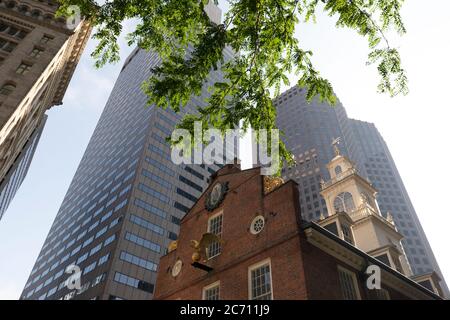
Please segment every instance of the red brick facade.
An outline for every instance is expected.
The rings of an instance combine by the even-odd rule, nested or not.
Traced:
[[[155,299],[169,299],[198,300],[202,299],[203,288],[220,280],[220,300],[249,300],[249,267],[270,258],[273,299],[343,299],[338,274],[338,265],[354,272],[358,280],[361,299],[369,299],[363,284],[365,280],[361,272],[322,250],[308,241],[302,226],[297,185],[292,180],[268,193],[264,194],[264,183],[259,168],[242,171],[235,166],[229,165],[218,172],[216,177],[206,191],[188,213],[182,221],[176,250],[169,253],[160,260],[159,269],[155,292]],[[208,219],[219,212],[223,214],[222,232],[221,237],[223,241],[221,254],[203,263],[214,269],[209,272],[193,267],[191,257],[194,250],[190,246],[190,240],[199,240],[207,231]],[[219,182],[228,182],[229,189],[221,205],[210,213],[205,207],[205,197],[214,185]],[[265,227],[258,235],[253,235],[250,231],[251,220],[260,215],[265,217]],[[183,264],[180,272],[175,278],[172,274],[172,268],[177,260],[181,260]],[[389,289],[391,299],[407,299],[404,295]]]

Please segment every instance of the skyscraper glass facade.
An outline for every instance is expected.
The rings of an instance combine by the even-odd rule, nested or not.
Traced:
[[[0,220],[2,219],[3,215],[19,189],[26,176],[39,141],[47,119],[45,114],[39,126],[37,126],[34,132],[31,136],[0,185]]]
[[[295,157],[297,164],[291,168],[285,167],[281,173],[285,179],[291,178],[299,182],[301,210],[304,219],[309,221],[319,219],[328,215],[325,203],[320,194],[322,180],[329,180],[329,175],[325,165],[335,156],[331,144],[334,139],[340,137],[341,141],[339,146],[340,152],[354,161],[361,175],[368,179],[372,182],[379,192],[377,200],[382,213],[386,216],[387,212],[391,213],[399,230],[405,237],[403,244],[413,271],[415,275],[436,271],[442,276],[440,270],[401,178],[386,144],[374,124],[351,119],[349,119],[344,108],[339,101],[336,106],[331,107],[325,103],[321,103],[314,99],[311,103],[306,102],[304,89],[293,87],[276,98],[274,102],[278,108],[277,124],[285,134],[283,139]],[[443,288],[447,287],[443,281]]]
[[[398,229],[405,236],[404,245],[410,263],[415,274],[424,274],[435,270],[440,273],[439,268],[408,194],[397,169],[394,161],[384,140],[374,124],[356,120],[350,120],[355,136],[363,152],[365,169],[367,176],[377,189],[379,194],[377,198],[381,212],[390,212],[394,218]]]
[[[170,242],[176,239],[181,219],[201,194],[206,185],[209,175],[219,169],[221,165],[175,165],[171,160],[170,146],[165,140],[185,112],[195,112],[195,106],[202,106],[209,94],[206,83],[201,96],[193,97],[187,107],[179,114],[147,105],[147,98],[141,89],[141,83],[151,75],[151,69],[161,63],[157,54],[136,48],[126,60],[107,103],[57,215],[22,294],[21,299],[151,299],[156,278],[156,269],[161,255],[165,253]],[[68,289],[66,267],[74,264],[81,268],[81,289]],[[210,73],[209,82],[222,79],[221,71]],[[226,59],[233,58],[232,51],[227,49],[224,53]]]

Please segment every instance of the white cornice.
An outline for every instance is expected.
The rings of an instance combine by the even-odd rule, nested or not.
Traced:
[[[76,38],[67,41],[73,41],[73,46],[69,49],[71,54],[66,59],[66,60],[61,80],[56,90],[55,95],[53,99],[53,104],[58,105],[62,104],[62,100],[76,67],[78,63],[82,53],[89,39],[90,33],[92,29],[91,25],[87,21],[82,21],[75,32],[73,36],[76,36]]]

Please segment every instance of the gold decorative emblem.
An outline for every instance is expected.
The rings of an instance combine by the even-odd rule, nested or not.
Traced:
[[[207,254],[207,248],[211,245],[218,242],[218,243],[222,243],[223,242],[217,235],[210,233],[204,233],[200,241],[195,240],[191,240],[190,246],[194,249],[194,253],[192,255],[192,261],[194,262],[198,262],[202,260],[205,261],[208,259]]]
[[[174,241],[172,241],[169,245],[168,249],[168,253],[169,253],[177,249],[178,241],[176,240]]]
[[[264,176],[264,193],[266,194],[272,191],[283,184],[284,184],[284,180],[282,178],[278,177]]]
[[[340,151],[338,145],[339,145],[341,141],[341,137],[338,137],[333,139],[332,143],[333,149],[334,147],[335,156],[339,156],[340,155]]]

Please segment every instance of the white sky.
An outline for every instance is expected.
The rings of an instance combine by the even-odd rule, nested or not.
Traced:
[[[450,4],[449,0],[428,0],[425,8],[423,0],[406,0],[402,13],[409,33],[397,41],[410,81],[410,94],[406,97],[389,98],[378,94],[376,88],[378,77],[375,69],[364,66],[368,51],[366,42],[353,31],[344,29],[335,30],[332,19],[319,15],[317,25],[300,26],[298,36],[304,48],[314,50],[314,64],[332,83],[338,96],[344,105],[350,117],[375,123],[386,140],[445,277],[450,280],[450,253],[447,247],[449,241],[448,228],[450,221],[450,213],[444,201],[447,196],[446,184],[450,179],[450,172],[446,167],[450,154],[449,148],[450,130],[449,119],[450,103],[446,96],[449,85],[448,76],[450,72],[450,21],[449,16]],[[121,67],[122,62],[96,71],[89,55],[94,45],[90,42],[79,64],[64,100],[64,105],[50,109],[48,121],[27,177],[0,223],[0,299],[17,299],[23,288],[89,140]],[[251,149],[244,141],[241,155],[244,165],[250,165]],[[123,47],[122,57],[127,56],[131,49]]]

